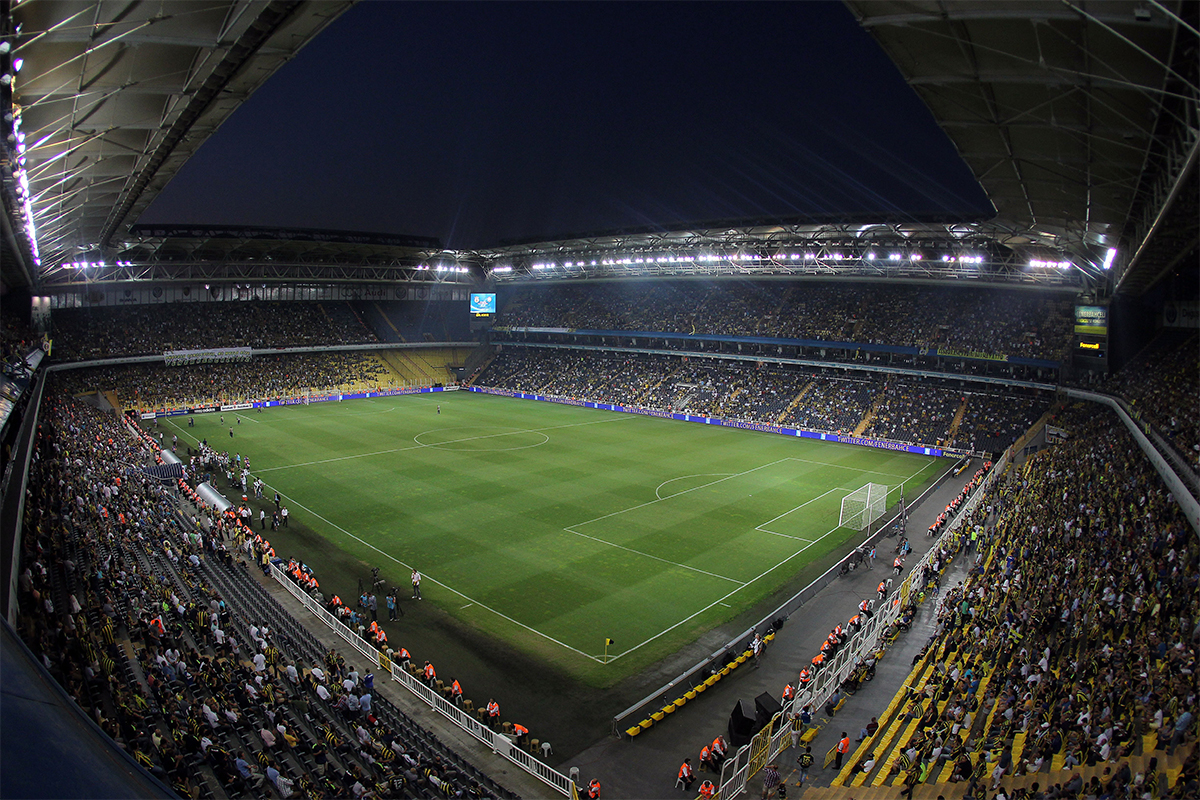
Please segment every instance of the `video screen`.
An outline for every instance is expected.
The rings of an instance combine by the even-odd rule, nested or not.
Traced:
[[[496,293],[471,293],[470,298],[470,309],[472,314],[477,316],[484,315],[496,315]]]

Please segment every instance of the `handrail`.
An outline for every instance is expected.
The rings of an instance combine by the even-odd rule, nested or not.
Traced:
[[[291,581],[277,564],[271,563],[271,574],[289,593],[303,604],[306,609],[329,627],[362,656],[388,670],[391,677],[448,720],[477,740],[491,748],[494,753],[515,764],[550,787],[568,797],[574,796],[576,790],[571,778],[554,769],[520,748],[507,736],[493,731],[429,688],[351,630]]]

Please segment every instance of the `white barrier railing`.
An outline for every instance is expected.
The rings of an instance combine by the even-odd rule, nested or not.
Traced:
[[[292,581],[273,563],[270,570],[277,582],[283,586],[313,614],[365,658],[387,670],[391,677],[448,720],[491,749],[496,754],[515,764],[547,785],[568,797],[578,797],[577,790],[572,780],[514,744],[508,736],[490,729],[419,680],[351,630]]]

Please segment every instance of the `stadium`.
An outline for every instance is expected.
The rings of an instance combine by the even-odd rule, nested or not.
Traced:
[[[1200,56],[1200,6],[1183,2],[844,2],[844,6],[952,146],[991,206],[988,214],[816,213],[659,221],[528,240],[520,230],[477,246],[449,246],[437,235],[319,227],[157,222],[148,211],[229,117],[354,9],[353,2],[0,0],[0,188],[3,199],[2,543],[4,640],[0,797],[475,797],[1118,798],[1200,797],[1197,654],[1200,643]]]

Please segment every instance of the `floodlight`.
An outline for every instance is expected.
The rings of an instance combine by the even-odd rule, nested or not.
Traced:
[[[0,41],[0,55],[7,54],[10,50],[11,44],[7,41]]]
[[[1117,248],[1109,248],[1106,253],[1104,260],[1103,267],[1104,270],[1109,270],[1117,254]]]
[[[869,252],[867,255],[868,260],[875,260],[877,255],[873,252]]]
[[[13,73],[15,74],[20,72],[23,66],[24,60],[20,58],[15,58],[12,64]]]

